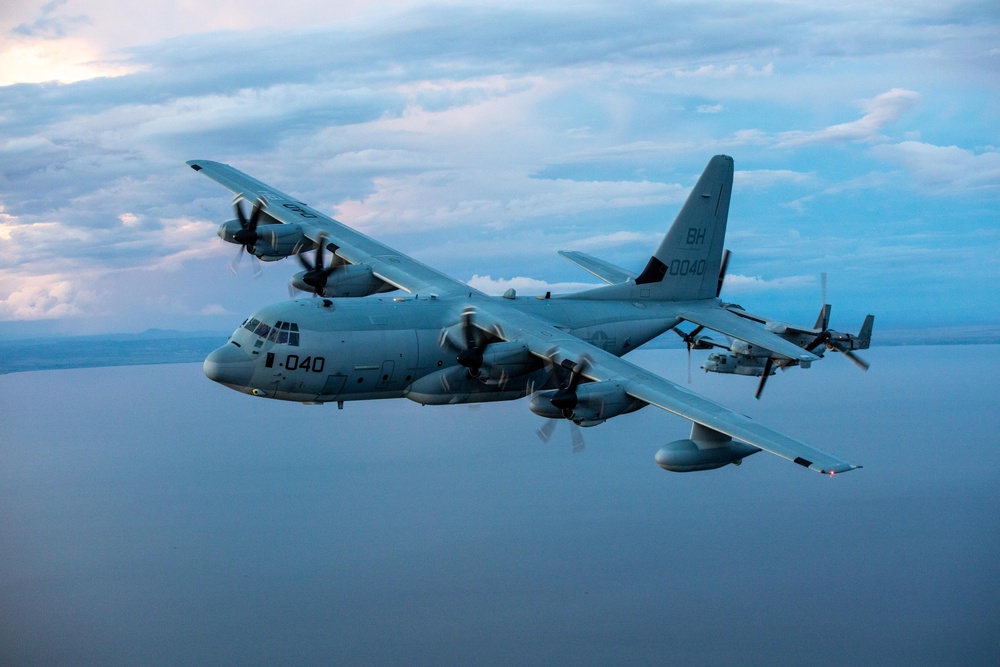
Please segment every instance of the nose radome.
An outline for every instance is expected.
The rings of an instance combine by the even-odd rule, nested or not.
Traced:
[[[254,366],[250,357],[234,344],[230,343],[211,352],[205,360],[203,366],[204,373],[211,380],[227,385],[248,386],[253,375]]]

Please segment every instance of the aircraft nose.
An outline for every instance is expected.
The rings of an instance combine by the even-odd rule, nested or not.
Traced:
[[[230,343],[211,352],[205,360],[203,366],[204,372],[209,379],[227,385],[248,386],[253,375],[254,367],[252,360],[248,355],[235,345]]]

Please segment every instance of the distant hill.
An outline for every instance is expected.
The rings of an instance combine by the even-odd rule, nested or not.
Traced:
[[[150,330],[137,334],[112,334],[0,340],[0,374],[26,371],[111,366],[186,363],[202,361],[209,352],[223,344],[228,337],[228,333],[196,332],[183,332],[160,330]]]

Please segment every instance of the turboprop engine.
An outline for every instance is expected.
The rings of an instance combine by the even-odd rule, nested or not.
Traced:
[[[325,261],[324,247],[326,243],[326,236],[321,236],[316,246],[315,261],[310,261],[304,251],[296,255],[305,270],[294,275],[291,281],[291,286],[301,291],[312,292],[321,297],[333,298],[340,297],[362,297],[381,292],[397,289],[376,277],[369,266],[347,264],[333,252],[328,267]],[[331,244],[330,250],[336,250]]]
[[[687,472],[716,469],[729,464],[739,465],[744,458],[762,450],[744,443],[735,441],[729,436],[693,422],[690,438],[669,443],[658,451],[655,456],[656,463],[663,469],[674,472]]]
[[[536,392],[532,397],[529,406],[530,410],[540,416],[553,419],[566,418],[582,426],[594,426],[612,417],[638,410],[647,404],[628,395],[619,381],[602,381],[579,384],[574,387]]]
[[[313,278],[317,275],[315,269],[309,269],[295,274],[291,280],[292,286],[301,291],[314,292],[317,296],[330,298],[343,297],[362,297],[395,288],[388,285],[374,275],[370,267],[362,265],[351,265],[343,264],[330,267],[329,272],[319,278]]]
[[[512,378],[518,378],[542,368],[542,361],[532,354],[527,345],[522,342],[497,340],[490,333],[478,328],[474,323],[475,310],[469,306],[462,313],[460,322],[442,330],[439,340],[440,347],[456,352],[456,361],[467,370],[469,377],[476,378],[485,384],[504,385]]]
[[[282,224],[264,210],[260,201],[254,203],[249,218],[244,212],[239,198],[233,203],[237,218],[221,224],[217,231],[217,235],[227,242],[242,246],[248,252],[265,261],[275,261],[299,252],[304,245],[311,246],[312,242],[306,238],[300,225],[296,224]]]

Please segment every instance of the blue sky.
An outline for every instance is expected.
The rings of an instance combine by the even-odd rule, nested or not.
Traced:
[[[183,165],[193,157],[227,162],[450,274],[488,291],[571,289],[591,279],[554,252],[578,248],[640,270],[711,154],[733,154],[737,171],[727,244],[735,253],[724,297],[783,319],[811,325],[820,304],[820,273],[828,272],[834,327],[854,330],[868,311],[884,326],[997,323],[1000,234],[1000,12],[993,2],[846,3],[815,9],[788,3],[740,2],[705,8],[704,3],[349,2],[281,7],[254,1],[188,9],[157,0],[126,11],[110,0],[5,3],[0,18],[0,331],[90,333],[151,328],[227,329],[264,303],[287,298],[287,280],[299,267],[291,260],[265,265],[262,278],[227,270],[236,249],[215,237],[215,226],[232,217],[228,193]]]

